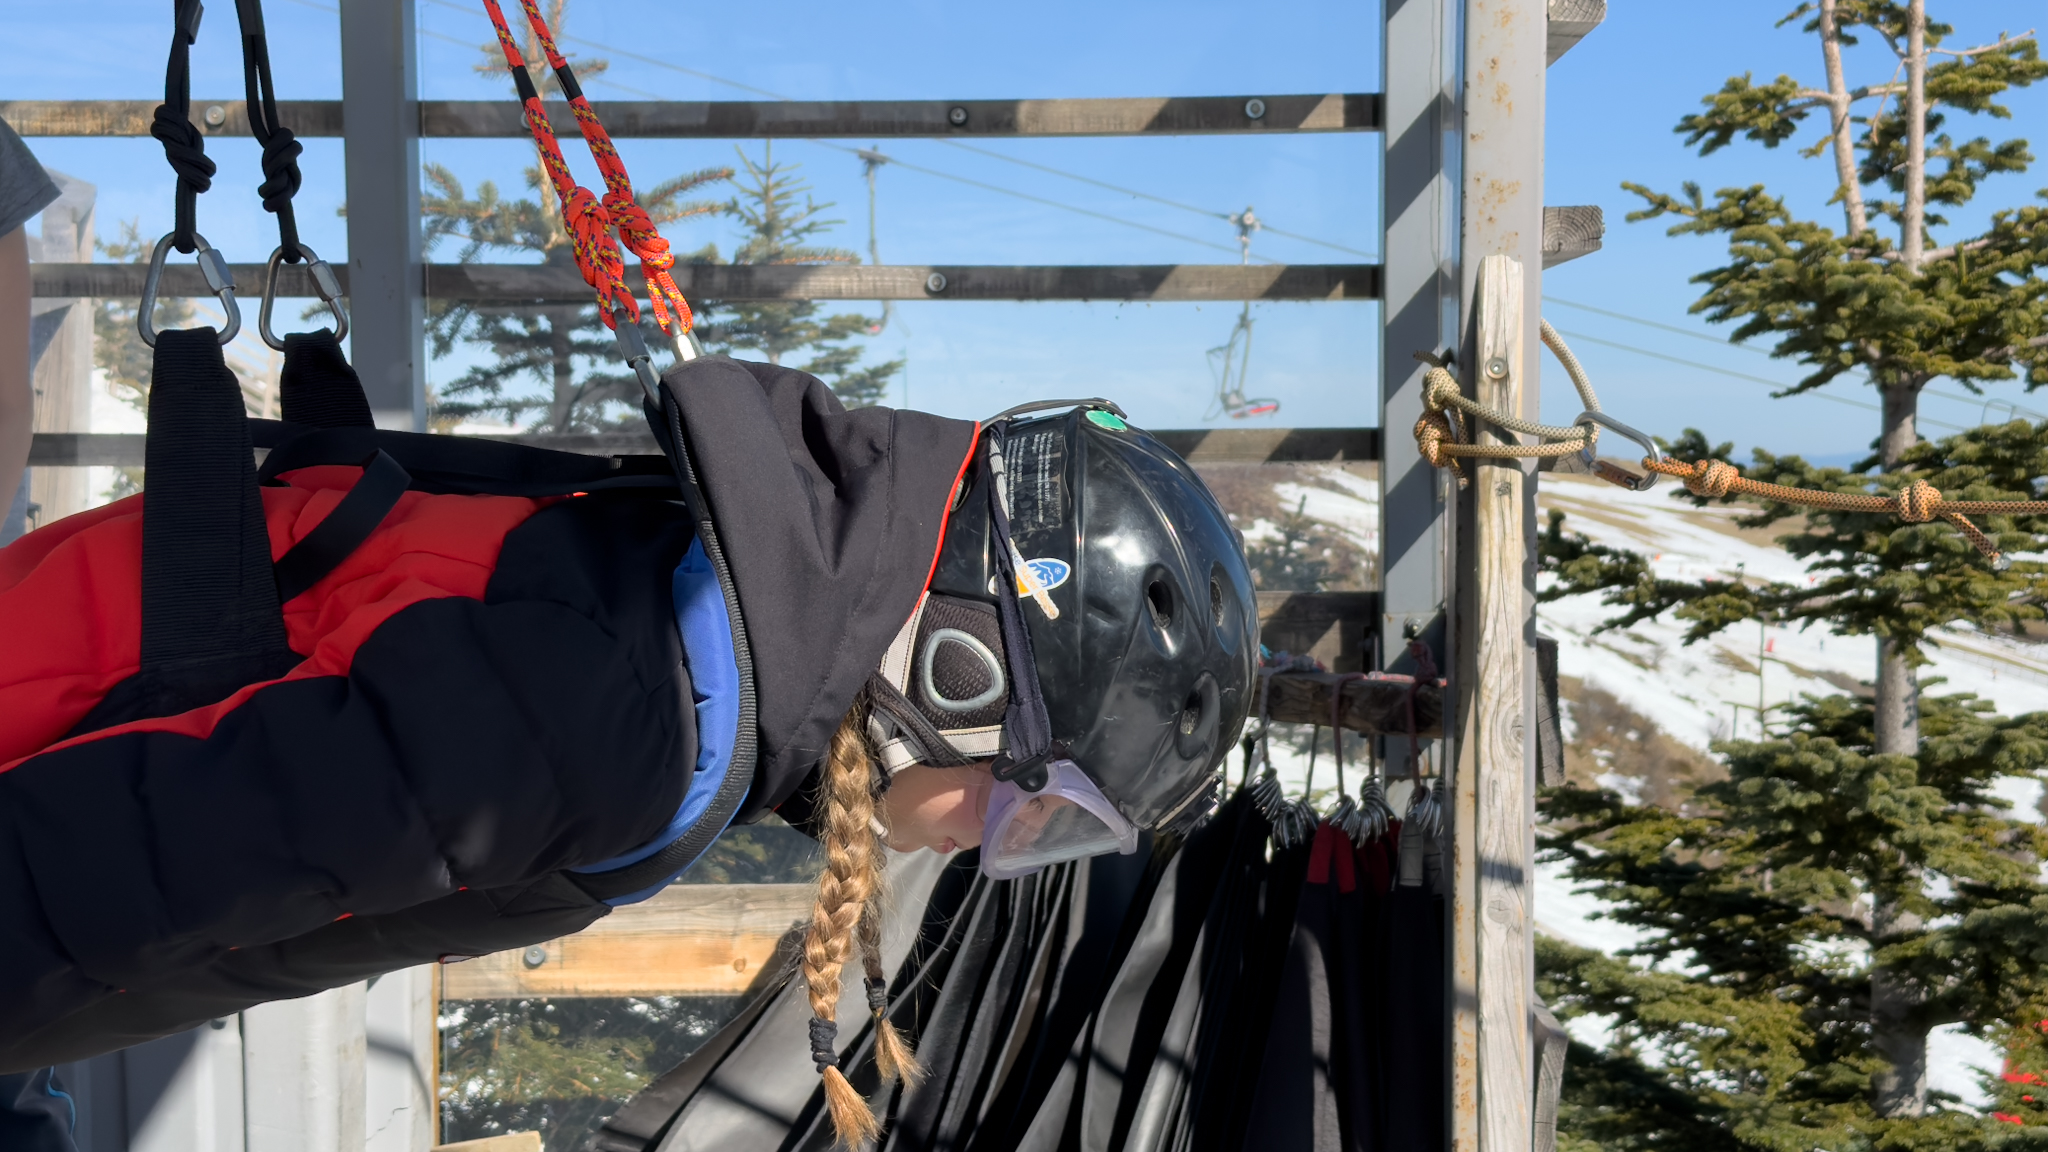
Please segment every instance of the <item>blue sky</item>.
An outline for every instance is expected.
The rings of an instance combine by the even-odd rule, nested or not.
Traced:
[[[1321,3],[1044,3],[1023,7],[881,0],[858,6],[795,0],[773,6],[574,0],[567,32],[576,53],[610,59],[610,72],[589,84],[594,98],[743,99],[742,89],[622,54],[627,52],[793,98],[977,98],[1371,91],[1379,84],[1376,6]],[[1547,295],[1708,335],[1706,341],[1552,303],[1546,313],[1560,329],[1689,361],[1682,365],[1583,340],[1577,342],[1610,411],[1669,435],[1690,424],[1717,438],[1834,458],[1861,449],[1876,431],[1875,412],[1819,399],[1768,400],[1769,386],[1702,371],[1702,365],[1790,382],[1796,368],[1726,344],[1685,310],[1698,293],[1687,278],[1721,257],[1713,240],[1665,238],[1662,223],[1626,224],[1628,179],[1667,189],[1765,182],[1832,224],[1825,166],[1743,143],[1704,160],[1685,150],[1670,126],[1731,73],[1818,75],[1819,53],[1809,36],[1772,26],[1791,0],[1691,6],[1612,0],[1608,22],[1549,72],[1548,203],[1603,205],[1610,223],[1606,250],[1550,272]],[[1205,352],[1228,336],[1236,306],[912,302],[898,307],[898,323],[873,342],[875,356],[907,356],[912,405],[972,416],[1034,394],[1115,395],[1155,427],[1199,424],[1213,389]],[[882,258],[903,263],[1149,263],[1230,261],[1235,234],[1223,219],[1155,204],[933,141],[882,141],[883,151],[922,166],[1185,236],[1179,239],[900,169],[882,171],[878,212]],[[1272,225],[1339,248],[1261,235],[1254,253],[1289,262],[1351,261],[1377,249],[1377,138],[1352,135],[985,141],[976,146],[1224,214],[1251,205]],[[109,0],[86,7],[19,6],[9,15],[20,51],[0,86],[4,98],[159,98],[169,17],[163,0]],[[1374,421],[1375,305],[1261,304],[1252,359],[1252,391],[1282,399],[1281,424],[1348,425]],[[33,140],[44,162],[100,185],[102,233],[133,217],[152,236],[168,226],[171,181],[154,141]],[[509,99],[503,81],[472,70],[490,30],[478,4],[419,0],[423,96]],[[268,17],[281,96],[323,99],[340,95],[337,19],[330,0],[270,0]],[[276,241],[250,190],[258,178],[251,142],[210,141],[223,173],[200,207],[200,228],[235,260],[259,261]],[[833,240],[864,250],[866,193],[856,158],[816,142],[778,143],[844,220]],[[308,239],[331,259],[344,253],[339,141],[308,141],[300,217]],[[523,141],[427,141],[424,155],[512,192],[533,155]],[[231,5],[217,0],[194,56],[194,93],[228,97],[241,90]],[[638,182],[732,160],[731,141],[626,141],[621,146]],[[2000,0],[1937,4],[1970,43],[2038,23],[2040,4]],[[2014,99],[2015,120],[1980,130],[2036,137],[2048,122],[2048,91]],[[2017,205],[2045,182],[2040,171],[1990,183],[1985,205]],[[715,219],[676,229],[678,247],[734,243],[731,224]],[[1957,425],[1977,422],[1983,403],[1928,399],[1925,415]],[[1550,371],[1545,415],[1566,420],[1576,411],[1560,372]],[[1851,62],[1852,79],[1883,81],[1892,65],[1867,49]],[[1991,395],[2048,412],[2048,399],[2000,384]],[[1829,392],[1868,404],[1868,386],[1837,384]],[[596,172],[571,141],[570,162],[593,185]]]

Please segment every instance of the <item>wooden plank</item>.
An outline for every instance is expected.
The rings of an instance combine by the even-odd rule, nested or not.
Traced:
[[[1584,255],[1600,250],[1604,237],[1604,210],[1596,206],[1543,207],[1542,266],[1547,269]]]
[[[448,1000],[541,996],[582,997],[680,994],[732,996],[744,991],[776,957],[778,943],[792,925],[808,917],[815,890],[812,885],[717,885],[677,884],[640,903],[621,907],[582,932],[526,949],[516,949],[442,967],[442,998]]]
[[[1604,20],[1607,8],[1607,0],[1547,0],[1546,66],[1552,65]]]
[[[1409,733],[1407,709],[1411,688],[1414,692],[1415,735],[1419,738],[1442,737],[1444,681],[1416,686],[1410,677],[1363,678],[1357,673],[1285,673],[1273,675],[1267,714],[1274,721],[1330,726],[1333,692],[1341,695],[1337,726],[1371,735],[1403,737]]]
[[[1132,266],[787,266],[713,265],[677,266],[674,277],[687,296],[708,300],[1082,300],[1125,301],[1364,300],[1377,298],[1380,280],[1378,265],[1217,265],[1173,264]],[[573,267],[512,264],[428,264],[423,271],[426,296],[494,305],[588,303],[594,295]],[[31,267],[37,297],[139,298],[147,268],[141,264],[39,263]],[[164,269],[160,287],[166,296],[209,296],[195,264],[175,260]],[[263,286],[263,266],[236,263],[231,269],[242,297],[253,300]],[[314,295],[303,269],[281,269],[279,295],[296,298]],[[347,268],[335,265],[347,290]]]
[[[1372,591],[1310,592],[1263,591],[1257,593],[1261,643],[1274,652],[1311,655],[1333,673],[1360,673],[1366,671],[1367,638],[1377,625],[1380,595]]]
[[[1271,463],[1376,461],[1380,458],[1381,442],[1378,428],[1222,428],[1181,430],[1149,430],[1191,464],[1230,463]]]
[[[1190,443],[1209,444],[1205,438],[1222,437],[1241,446],[1204,457],[1202,462],[1275,463],[1358,460],[1378,447],[1377,429],[1233,430],[1166,430],[1150,431],[1172,447]],[[32,442],[30,460],[32,466],[99,466],[140,467],[144,459],[144,436],[131,433],[37,433]],[[651,455],[659,450],[650,432],[635,430],[603,433],[489,435],[482,438],[592,455]],[[1269,432],[1283,432],[1282,443],[1294,445],[1270,457],[1259,455]],[[1227,439],[1244,435],[1243,442]]]
[[[614,138],[852,138],[1159,135],[1358,132],[1380,128],[1380,99],[1373,93],[1193,97],[924,101],[594,101],[593,106]],[[0,101],[0,115],[23,136],[147,136],[156,100],[56,101]],[[422,137],[527,138],[519,103],[507,100],[419,102]],[[301,137],[341,137],[344,131],[340,101],[279,101],[280,121]],[[244,102],[236,99],[193,100],[194,120],[207,135],[249,136]],[[574,138],[578,130],[565,102],[550,100],[547,106],[557,134]]]
[[[0,116],[23,137],[148,137],[158,100],[0,100]],[[279,121],[300,137],[342,137],[342,103],[337,100],[282,100],[278,101]],[[205,136],[251,138],[244,99],[240,97],[192,100],[190,120]]]
[[[1524,675],[1526,658],[1522,462],[1477,460],[1473,487],[1476,600],[1476,660],[1475,741],[1470,758],[1476,790],[1476,827],[1467,832],[1476,839],[1477,1063],[1479,1094],[1479,1152],[1525,1152],[1530,1147],[1534,1081],[1530,1042],[1533,965],[1530,907],[1533,820],[1525,754]],[[1480,261],[1476,400],[1497,411],[1516,412],[1527,362],[1523,338],[1523,272],[1520,260],[1491,254]],[[1482,421],[1479,433],[1495,444],[1513,441]]]

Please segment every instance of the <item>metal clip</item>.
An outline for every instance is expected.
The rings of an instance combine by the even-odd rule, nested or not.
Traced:
[[[1646,491],[1653,487],[1658,477],[1656,472],[1639,475],[1597,458],[1590,444],[1580,452],[1581,458],[1598,477],[1635,492]],[[1585,410],[1573,421],[1574,425],[1594,425],[1609,429],[1640,446],[1649,458],[1661,462],[1665,457],[1653,438],[1624,424],[1601,412]]]
[[[308,273],[321,300],[327,304],[335,321],[333,333],[337,342],[345,338],[350,328],[346,302],[333,269],[308,246],[301,244],[298,249],[306,259]],[[271,319],[279,271],[286,251],[281,245],[270,256],[267,264],[265,285],[259,309],[259,335],[265,344],[275,350],[284,351],[285,343],[272,332]]]
[[[702,357],[705,351],[694,330],[677,332],[673,327],[668,335],[675,364],[681,364]]]
[[[636,320],[621,306],[613,314],[615,340],[622,356],[637,377],[649,402],[659,409],[660,405],[659,377],[652,367],[650,352]]]
[[[203,237],[195,232],[193,238],[196,244],[196,261],[209,288],[223,306],[226,319],[217,339],[222,346],[230,343],[241,329],[241,315],[234,295],[235,287],[228,263]],[[137,317],[138,333],[146,345],[154,349],[157,333],[152,319],[161,278],[176,233],[168,233],[155,244],[144,282]]]

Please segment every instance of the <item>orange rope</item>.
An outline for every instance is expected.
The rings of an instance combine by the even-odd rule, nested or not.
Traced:
[[[2001,556],[1994,541],[1966,517],[1970,515],[2048,515],[2048,501],[1958,501],[1945,499],[1937,488],[1923,480],[1914,480],[1893,497],[1817,491],[1766,483],[1742,477],[1732,465],[1716,460],[1703,460],[1690,465],[1677,461],[1645,458],[1642,463],[1647,470],[1680,479],[1693,494],[1713,498],[1740,495],[1825,510],[1892,514],[1909,523],[1926,523],[1938,518],[1959,529],[1982,554],[1996,561]]]
[[[578,270],[597,293],[600,315],[607,328],[616,328],[615,313],[622,308],[636,324],[640,315],[637,302],[623,281],[623,258],[613,234],[610,211],[593,193],[579,185],[568,168],[542,102],[526,70],[526,63],[510,32],[497,0],[483,0],[522,99],[524,117],[539,150],[544,171],[556,192]]]
[[[1956,528],[1986,557],[2003,566],[1996,543],[1967,516],[2048,515],[2048,501],[1951,501],[1925,480],[1913,480],[1894,497],[1801,489],[1746,479],[1729,463],[1706,459],[1695,464],[1645,457],[1641,464],[1647,471],[1679,478],[1694,495],[1712,498],[1740,495],[1817,509],[1895,515],[1909,523],[1927,523],[1939,518]],[[1523,421],[1465,399],[1456,379],[1439,364],[1425,374],[1425,412],[1413,428],[1420,456],[1433,466],[1451,469],[1464,485],[1456,457],[1510,459],[1560,456],[1591,451],[1598,429],[1584,425],[1554,428]],[[1477,444],[1475,436],[1462,435],[1452,411],[1466,412],[1468,426],[1474,418],[1549,442],[1537,444]],[[1590,413],[1599,412],[1597,397],[1561,338],[1546,323],[1542,325],[1544,340],[1565,364]]]
[[[637,257],[659,325],[664,332],[670,331],[669,307],[674,307],[678,333],[691,331],[695,318],[670,273],[677,259],[646,210],[639,205],[624,164],[606,129],[576,82],[567,60],[558,50],[536,0],[521,0],[522,6],[550,64],[562,82],[574,116],[606,182],[608,192],[602,200],[624,244]]]

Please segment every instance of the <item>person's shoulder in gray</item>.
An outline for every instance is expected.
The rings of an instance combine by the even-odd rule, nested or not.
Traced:
[[[0,119],[0,236],[6,236],[21,227],[58,197],[61,191],[12,128]]]

